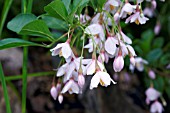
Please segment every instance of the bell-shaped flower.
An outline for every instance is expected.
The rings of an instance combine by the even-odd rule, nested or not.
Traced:
[[[122,55],[117,55],[119,56],[115,57],[113,64],[113,68],[115,72],[119,72],[123,69],[124,65],[124,60]]]
[[[63,101],[63,95],[61,94],[59,94],[58,99],[59,103],[61,104]]]
[[[72,79],[70,79],[65,85],[62,90],[61,93],[66,93],[68,91],[71,95],[73,93],[78,94],[79,92],[79,87],[77,83]]]
[[[115,37],[108,37],[106,41],[105,42],[105,46],[104,46],[107,53],[111,55],[114,55],[116,51],[116,44],[118,44],[117,38],[116,40]]]
[[[135,13],[126,19],[125,23],[130,23],[128,22],[132,23],[134,22],[138,25],[141,24],[145,24],[147,20],[150,20],[148,18],[144,16],[144,14],[139,11],[136,11]]]
[[[102,62],[108,63],[109,59],[109,55],[104,51],[101,51],[98,57],[98,61],[102,63],[104,63]]]
[[[99,71],[97,71],[95,75],[92,77],[90,85],[90,89],[97,88],[99,83],[103,86],[107,87],[107,86],[111,84],[111,81],[114,85],[115,84],[117,83],[113,81],[110,76],[107,72]]]
[[[122,34],[117,33],[117,37],[120,39],[118,40],[122,39],[124,43],[131,44],[132,44],[132,40],[126,35],[121,31],[119,32]]]
[[[105,5],[104,8],[105,10],[110,11],[114,10],[116,6],[117,8],[119,6],[119,2],[116,0],[108,0]]]
[[[72,51],[70,46],[69,39],[64,43],[56,44],[58,45],[54,48],[50,50],[52,52],[52,56],[60,55],[64,57],[65,59],[69,58],[72,54]]]
[[[81,74],[79,74],[78,77],[78,84],[82,89],[85,83],[85,79],[83,75]]]
[[[102,70],[103,72],[104,68],[104,67],[102,63],[97,60],[97,61],[94,59],[87,59],[89,60],[85,62],[87,62],[86,71],[87,69],[87,75],[91,75],[95,73],[97,66],[98,65],[101,71]]]
[[[143,11],[143,14],[151,18],[151,16],[152,18],[154,14],[154,10],[151,8],[146,7]]]
[[[57,91],[55,86],[52,86],[51,91],[50,89],[50,93],[54,100],[56,100],[58,92]]]
[[[153,113],[162,113],[164,110],[162,105],[159,101],[155,101],[154,104],[153,102],[150,108],[150,112]]]
[[[129,15],[136,9],[136,5],[132,5],[129,3],[125,3],[121,11],[120,16],[122,18],[126,18],[127,14],[129,14]]]
[[[135,62],[135,67],[136,67],[139,72],[140,70],[140,72],[144,70],[144,64],[148,64],[148,62],[140,57],[136,57],[135,60],[136,64]]]
[[[151,79],[155,79],[156,77],[155,72],[153,70],[149,70],[148,74]]]
[[[160,92],[159,92],[155,89],[152,87],[151,87],[147,89],[145,93],[146,94],[146,98],[150,101],[152,101],[157,100],[160,96]]]

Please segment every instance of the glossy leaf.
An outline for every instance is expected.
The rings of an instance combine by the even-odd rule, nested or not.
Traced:
[[[36,20],[36,16],[32,14],[20,14],[18,15],[12,19],[12,20],[8,22],[7,27],[9,30],[19,33],[24,26],[29,23],[35,20]]]
[[[52,36],[51,32],[49,31],[48,27],[44,21],[40,20],[36,20],[34,21],[33,21],[24,26],[20,32],[18,33],[20,34],[27,35],[38,36],[45,37],[51,39],[53,39]]]
[[[42,18],[45,22],[49,28],[60,30],[68,30],[68,26],[65,21],[60,20],[56,18],[49,16],[42,16]]]
[[[7,39],[0,40],[0,50],[14,47],[28,46],[42,46],[39,44],[28,41],[22,40],[23,39],[13,38],[5,38]]]
[[[60,19],[66,20],[68,15],[68,14],[67,10],[64,4],[61,0],[56,0],[52,2],[51,3],[44,7],[44,9],[49,15],[54,17]]]

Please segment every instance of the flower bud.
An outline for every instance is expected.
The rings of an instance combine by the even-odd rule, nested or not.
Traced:
[[[78,76],[78,85],[82,88],[83,88],[85,81],[85,79],[83,75],[81,74],[79,75]]]
[[[160,23],[158,22],[154,28],[154,32],[157,36],[159,34],[161,27]]]
[[[120,17],[119,16],[119,12],[116,12],[114,16],[114,20],[117,24],[119,21]]]
[[[156,101],[151,105],[150,110],[150,112],[153,113],[157,113],[155,112],[162,113],[164,109],[163,108],[162,104],[160,102]]]
[[[123,69],[124,65],[124,60],[122,56],[123,55],[119,55],[119,56],[115,58],[113,63],[113,67],[115,71],[115,72],[119,72]]]
[[[60,94],[58,97],[58,100],[60,104],[63,102],[63,95]]]
[[[50,93],[54,100],[56,100],[57,96],[57,91],[55,86],[52,86],[51,91],[50,89]]]
[[[156,76],[154,71],[153,70],[149,70],[148,74],[151,79],[155,79]]]
[[[157,5],[156,1],[154,0],[152,0],[151,4],[152,4],[153,9],[156,9]]]

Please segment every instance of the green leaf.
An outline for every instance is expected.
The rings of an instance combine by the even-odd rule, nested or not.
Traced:
[[[157,49],[155,49],[149,52],[147,56],[147,61],[149,61],[151,63],[155,62],[160,58],[163,53],[161,49],[159,48]],[[155,65],[156,65],[156,64],[155,63]]]
[[[60,20],[56,18],[49,16],[42,16],[42,18],[45,22],[49,28],[60,30],[68,30],[68,26],[65,21]]]
[[[62,0],[62,1],[64,4],[67,11],[68,12],[69,12],[69,8],[70,6],[71,0]]]
[[[153,81],[154,87],[156,89],[161,92],[163,92],[164,87],[165,83],[164,82],[164,78],[159,75],[158,75],[156,79]]]
[[[162,55],[160,59],[160,64],[164,65],[168,65],[168,64],[170,61],[170,53],[165,53],[167,54]]]
[[[161,37],[157,38],[155,38],[153,44],[153,48],[161,48],[162,47],[164,43],[164,39]]]
[[[44,21],[40,20],[37,20],[33,21],[25,25],[19,33],[19,34],[26,35],[39,36],[47,38],[50,40],[53,40],[52,34],[51,33],[48,28],[48,27]]]
[[[56,18],[65,20],[66,22],[67,20],[66,21],[68,14],[68,13],[66,8],[64,4],[61,0],[56,0],[52,2],[43,8],[45,9],[44,10],[50,15]]]
[[[154,35],[153,31],[149,29],[149,30],[146,31],[142,33],[142,40],[140,42],[140,46],[142,49],[144,53],[148,53],[150,51],[151,47],[151,42],[154,36]]]
[[[14,47],[28,46],[42,46],[42,45],[28,41],[22,40],[23,39],[13,38],[5,38],[7,39],[0,40],[0,50]]]
[[[100,10],[102,10],[103,7],[106,2],[106,0],[97,0],[97,3]]]
[[[12,19],[12,20],[8,22],[7,27],[9,30],[19,33],[24,26],[29,23],[35,20],[36,20],[36,16],[32,14],[20,14],[18,15]]]

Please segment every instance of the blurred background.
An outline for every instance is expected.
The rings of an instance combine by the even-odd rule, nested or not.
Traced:
[[[65,94],[63,102],[61,105],[58,101],[53,100],[50,94],[51,85],[52,85],[53,76],[55,76],[56,71],[52,70],[56,69],[60,59],[55,57],[51,57],[49,49],[38,47],[29,47],[29,60],[28,67],[29,73],[40,73],[39,77],[28,77],[27,94],[27,109],[28,113],[114,113],[149,113],[150,106],[145,103],[146,98],[145,93],[146,89],[150,86],[150,81],[152,81],[148,76],[148,71],[151,67],[156,73],[156,78],[154,81],[154,85],[157,90],[161,92],[167,104],[164,108],[164,113],[170,113],[170,73],[168,66],[170,62],[170,1],[161,2],[158,0],[157,3],[157,9],[154,14],[150,19],[145,25],[126,24],[122,21],[121,25],[123,30],[133,41],[133,46],[138,56],[139,56],[148,61],[149,65],[146,66],[144,71],[140,72],[135,69],[133,73],[129,70],[129,61],[125,59],[125,67],[123,71],[119,73],[115,73],[112,68],[112,61],[110,61],[106,68],[115,81],[117,81],[117,85],[110,85],[109,87],[105,88],[99,86],[97,89],[90,90],[89,87],[91,76],[86,76],[86,83],[82,94],[78,95],[72,94]],[[22,69],[22,48],[10,48],[12,49],[0,50],[0,61],[2,62],[4,73],[7,79],[7,85],[12,109],[12,113],[21,113],[21,96],[22,84],[21,77],[15,80],[11,80],[10,77],[13,76],[21,75]],[[18,14],[21,12],[21,4],[19,0],[15,0],[12,4],[7,17],[2,34],[0,39],[15,37],[22,37],[7,29],[7,23]],[[44,6],[51,2],[51,0],[34,0],[33,5],[33,9],[32,13],[37,16],[44,13]],[[0,85],[0,113],[6,113],[5,102],[4,100],[2,87]],[[153,32],[157,24],[160,28],[159,33]],[[0,9],[2,9],[5,0],[0,0]],[[33,38],[31,40],[41,43],[43,42],[36,40]],[[64,31],[60,30],[59,33],[64,33]],[[148,5],[147,1],[144,7]],[[2,11],[0,10],[0,16]],[[161,98],[159,102],[162,102]],[[94,12],[92,11],[90,14]]]

